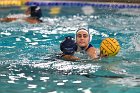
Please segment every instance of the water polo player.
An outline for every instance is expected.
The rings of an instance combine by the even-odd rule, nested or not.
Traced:
[[[76,31],[76,41],[78,48],[77,46],[77,51],[83,51],[88,54],[88,55],[91,59],[95,59],[105,57],[109,57],[117,55],[120,49],[120,46],[118,41],[114,38],[105,38],[100,45],[100,51],[99,49],[95,49],[90,43],[92,39],[92,37],[88,30],[87,30],[83,28],[79,29]]]
[[[61,58],[63,58],[65,60],[71,60],[72,61],[77,60],[81,60],[79,58],[74,56],[74,52],[77,50],[77,46],[75,42],[73,37],[69,36],[65,37],[65,38],[63,42],[61,42],[60,47],[61,52],[62,50],[62,54]]]
[[[36,22],[34,23],[38,22],[42,22],[42,20],[40,19],[42,16],[42,12],[40,7],[38,6],[30,6],[27,11],[29,11],[30,15],[31,16],[25,19],[27,22],[33,23]]]
[[[77,51],[76,49],[77,52],[84,51],[86,53],[87,53],[88,56],[92,59],[96,59],[97,57],[96,49],[90,44],[90,42],[92,38],[92,35],[91,37],[89,31],[83,28],[80,28],[82,29],[78,29],[76,32],[76,34],[75,39],[76,37]]]
[[[100,46],[100,50],[98,52],[98,49],[94,48],[90,43],[92,39],[92,37],[89,32],[89,31],[83,28],[79,29],[76,32],[75,39],[76,37],[76,44],[72,37],[69,36],[65,38],[65,40],[60,44],[60,48],[63,53],[62,57],[67,60],[72,60],[72,58],[75,59],[73,58],[78,58],[72,55],[76,52],[80,52],[84,53],[83,52],[87,54],[91,59],[96,59],[104,57],[109,57],[114,56],[119,52],[120,48],[118,41],[114,38],[107,38],[103,40]],[[66,56],[67,55],[69,56]],[[79,61],[79,58],[78,59]]]
[[[10,15],[5,18],[0,18],[0,21],[3,22],[9,22],[14,21],[19,19],[22,20],[20,19],[27,21],[25,22],[34,23],[39,23],[43,21],[40,19],[42,16],[42,12],[40,7],[38,6],[31,6],[29,7],[28,8],[25,12],[25,14],[18,14]]]

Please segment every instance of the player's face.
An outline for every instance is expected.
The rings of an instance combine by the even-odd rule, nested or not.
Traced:
[[[76,36],[76,41],[77,45],[81,47],[85,47],[88,46],[89,42],[89,38],[90,40],[88,32],[83,30],[80,31],[79,30]]]

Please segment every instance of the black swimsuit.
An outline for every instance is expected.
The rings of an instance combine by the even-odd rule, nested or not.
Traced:
[[[84,50],[87,51],[90,47],[94,47],[90,44],[89,44],[87,49]]]
[[[81,47],[80,46],[81,50],[85,50],[86,51],[91,47],[93,47],[90,43],[86,49],[84,48],[86,47]]]

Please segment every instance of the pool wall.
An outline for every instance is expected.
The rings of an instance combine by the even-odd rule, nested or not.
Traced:
[[[91,6],[105,8],[103,7],[108,8],[140,8],[140,0],[85,0],[87,1],[83,0],[1,0],[0,4],[0,8],[2,6],[17,6],[30,5],[28,6],[32,5],[47,6]]]
[[[47,6],[65,6],[69,7],[74,6],[91,6],[101,8],[140,8],[140,4],[128,3],[111,3],[105,2],[107,3],[103,2],[94,2],[80,1],[31,1],[27,2],[24,4],[29,6],[32,5]]]

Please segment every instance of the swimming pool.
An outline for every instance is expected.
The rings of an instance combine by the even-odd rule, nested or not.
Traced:
[[[94,13],[91,15],[86,15],[81,11],[81,7],[64,7],[58,15],[53,15],[53,16],[49,14],[49,9],[45,7],[42,7],[43,11],[43,23],[39,24],[30,24],[22,22],[17,21],[8,23],[0,23],[0,93],[73,93],[123,93],[139,93],[140,91],[140,53],[140,15],[137,9],[112,9],[94,8]],[[74,36],[75,32],[79,27],[83,27],[88,28],[93,34],[92,41],[91,43],[97,48],[99,48],[101,41],[106,37],[111,37],[115,38],[119,41],[121,46],[121,50],[117,56],[112,58],[101,59],[97,62],[92,61],[85,58],[84,55],[77,55],[83,57],[80,61],[72,62],[68,61],[64,61],[60,59],[56,58],[56,54],[60,53],[59,45],[65,36],[70,35]],[[13,14],[22,12],[21,10],[13,9],[1,9],[0,17],[7,15],[9,11]]]

